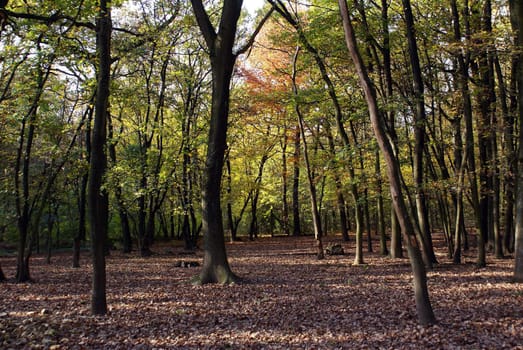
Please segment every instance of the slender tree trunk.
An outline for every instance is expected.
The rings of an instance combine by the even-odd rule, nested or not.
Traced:
[[[387,248],[387,239],[385,223],[385,218],[383,198],[383,191],[381,169],[379,151],[378,149],[375,154],[375,164],[376,184],[377,200],[376,204],[377,208],[377,215],[378,233],[380,241],[380,254],[384,256],[388,256],[389,252]]]
[[[510,93],[508,97],[510,104],[507,108],[509,112],[504,115],[504,123],[503,132],[505,159],[504,189],[505,203],[505,208],[503,236],[503,248],[506,254],[512,253],[514,248],[514,242],[515,224],[514,222],[515,206],[516,160],[517,153],[514,144],[516,139],[514,134],[517,111],[517,69],[518,61],[517,54],[513,54],[511,66],[511,70]]]
[[[290,235],[289,220],[289,206],[287,193],[288,191],[288,176],[287,171],[288,173],[287,160],[287,147],[288,143],[287,130],[287,126],[285,123],[284,130],[284,135],[282,143],[282,226],[283,232],[286,236]]]
[[[295,95],[295,109],[298,119],[298,123],[302,140],[303,152],[303,156],[306,167],[307,178],[311,204],[312,216],[317,249],[317,259],[324,259],[324,254],[322,240],[322,230],[320,213],[318,209],[316,189],[309,160],[308,147],[306,140],[305,129],[302,114],[298,102],[298,88],[296,82],[297,69],[296,66],[298,55],[301,48],[297,47],[293,60],[292,82],[294,97]]]
[[[300,157],[301,139],[299,126],[296,126],[294,137],[294,143],[293,166],[293,184],[292,199],[293,221],[293,236],[297,236],[301,235],[300,212],[299,197],[299,193],[300,161]]]
[[[32,247],[31,237],[29,235],[32,212],[30,193],[30,168],[33,144],[36,127],[36,118],[38,105],[44,89],[45,84],[49,75],[52,64],[49,61],[46,72],[42,66],[38,69],[37,82],[37,89],[31,105],[26,115],[22,121],[22,125],[20,133],[15,170],[16,212],[17,210],[17,224],[19,236],[17,255],[17,261],[16,280],[18,283],[30,281],[31,279],[29,267],[29,263]],[[41,46],[39,42],[36,49],[41,51]]]
[[[510,113],[507,101],[508,99],[504,76],[503,76],[500,62],[497,53],[494,58],[494,65],[498,83],[499,98],[502,111],[503,121],[503,147],[505,154],[505,160],[506,170],[504,176],[504,190],[505,226],[502,234],[499,221],[501,216],[498,212],[495,216],[497,219],[495,227],[495,253],[497,258],[503,258],[505,247],[503,237],[511,234],[513,223],[513,182],[511,170],[513,169],[514,150],[513,141],[513,117]],[[496,165],[496,190],[494,194],[497,203],[495,207],[498,211],[502,200],[500,188],[499,160]]]
[[[100,0],[100,4],[97,22],[97,35],[98,75],[97,89],[90,161],[88,190],[89,216],[92,250],[93,275],[92,284],[91,310],[94,315],[102,315],[107,313],[106,288],[106,269],[105,254],[108,225],[108,195],[102,188],[104,174],[107,167],[107,157],[105,153],[106,135],[106,122],[108,110],[110,89],[111,41],[112,24],[110,10],[110,3],[106,0]]]
[[[390,26],[388,12],[389,4],[389,0],[381,0],[381,20],[383,41],[382,42],[383,66],[385,78],[385,93],[386,103],[392,103],[393,95],[392,63],[390,45],[390,34],[389,30]],[[394,207],[391,205],[390,225],[391,223],[391,239],[390,254],[391,258],[403,258],[403,251],[401,237],[401,229],[399,225]],[[393,108],[391,112],[385,112],[388,133],[395,155],[397,155],[397,150],[395,149],[397,140],[397,136],[395,124],[395,113]]]
[[[414,178],[416,189],[416,201],[417,215],[421,233],[420,241],[425,263],[429,269],[432,268],[432,264],[437,262],[433,249],[428,217],[426,199],[424,187],[424,171],[423,162],[426,134],[425,130],[426,118],[424,96],[424,85],[421,70],[414,25],[414,19],[410,3],[410,0],[402,0],[406,24],[408,47],[413,76],[413,84],[415,104],[414,132],[415,136],[414,165]]]
[[[469,87],[469,64],[462,52],[455,54],[458,61],[458,68],[459,72],[457,82],[461,95],[463,106],[463,113],[465,124],[465,152],[468,156],[463,160],[467,162],[472,204],[477,231],[477,246],[478,252],[477,265],[481,267],[486,266],[486,260],[485,247],[482,230],[481,215],[477,179],[476,165],[474,147],[473,114],[472,108],[471,95]],[[456,0],[451,0],[451,4],[455,41],[461,41],[461,36],[459,14],[457,7]],[[470,37],[468,19],[469,14],[468,3],[466,0],[464,18],[467,37]]]
[[[357,71],[361,86],[364,91],[375,136],[386,161],[390,185],[391,195],[398,217],[407,246],[413,274],[413,286],[419,323],[425,325],[434,324],[436,321],[429,298],[425,266],[422,260],[420,247],[416,239],[416,235],[415,228],[409,215],[402,192],[402,188],[400,179],[401,175],[400,169],[392,148],[387,138],[385,131],[385,124],[378,108],[375,89],[371,82],[358,50],[355,36],[348,10],[346,0],[339,0],[339,4],[345,35],[346,43]]]
[[[334,169],[332,169],[336,191],[336,195],[339,215],[340,215],[340,226],[342,237],[344,241],[349,241],[349,235],[347,225],[347,216],[345,208],[346,206],[345,200],[343,194],[342,184],[340,176],[337,169],[336,164]],[[336,152],[334,140],[331,129],[330,124],[327,122],[325,126],[326,131],[329,145],[329,149],[331,156],[334,159]]]
[[[251,240],[258,237],[258,227],[257,210],[260,188],[262,182],[263,174],[264,167],[268,159],[269,159],[268,154],[263,154],[258,169],[258,173],[256,178],[254,184],[253,194],[251,200],[251,220],[249,228],[249,236]]]
[[[518,56],[519,56],[517,73],[518,85],[518,101],[519,139],[519,148],[517,162],[517,167],[518,171],[517,176],[516,209],[515,232],[515,253],[514,280],[519,283],[523,283],[523,146],[523,58],[523,54],[521,50],[523,47],[523,2],[518,0],[510,0],[511,18],[514,32],[517,32],[517,46],[520,50]]]
[[[117,183],[114,190],[115,198],[117,205],[118,212],[120,220],[120,225],[122,233],[122,249],[123,253],[130,253],[132,250],[132,242],[129,221],[128,213],[123,199],[122,189],[121,185]],[[112,141],[108,144],[109,157],[111,158],[112,166],[115,166],[117,162],[116,151],[116,142]],[[109,114],[107,118],[108,128],[108,136],[109,140],[114,140],[114,133],[112,120]]]

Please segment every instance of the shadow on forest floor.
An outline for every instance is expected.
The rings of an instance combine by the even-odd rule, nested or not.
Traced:
[[[45,256],[35,256],[31,261],[31,273],[36,282],[28,284],[16,284],[11,281],[0,284],[0,348],[105,349],[224,348],[279,349],[385,348],[402,349],[523,349],[523,285],[510,283],[513,264],[511,259],[496,260],[489,256],[487,268],[477,269],[473,264],[475,252],[466,252],[463,265],[452,265],[442,248],[438,247],[439,264],[428,274],[431,299],[439,324],[431,327],[417,326],[411,281],[410,266],[407,259],[393,260],[375,253],[364,253],[365,265],[353,266],[353,242],[341,242],[340,237],[328,236],[325,243],[336,242],[343,244],[346,255],[330,256],[320,261],[315,258],[313,239],[309,237],[279,237],[227,244],[231,267],[247,283],[227,286],[217,285],[192,286],[186,282],[199,272],[199,267],[176,267],[176,260],[187,259],[201,262],[202,252],[186,257],[179,247],[169,244],[156,245],[157,254],[147,258],[113,252],[107,261],[109,315],[102,317],[90,316],[90,258],[86,252],[82,254],[81,269],[71,269],[71,255],[63,253],[53,257],[51,265],[45,264]],[[3,257],[0,261],[6,275],[12,278],[15,270],[14,257]],[[374,241],[376,252],[380,242]]]

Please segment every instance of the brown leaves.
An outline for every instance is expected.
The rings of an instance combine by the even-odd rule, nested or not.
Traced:
[[[231,266],[236,273],[245,279],[245,283],[229,286],[215,285],[193,286],[186,282],[201,268],[175,268],[180,256],[163,253],[147,259],[115,253],[108,259],[108,300],[110,312],[106,317],[90,316],[90,278],[89,257],[85,256],[81,269],[70,269],[70,256],[55,257],[53,265],[46,265],[44,256],[32,259],[32,272],[37,281],[32,284],[0,283],[0,348],[144,348],[254,348],[277,349],[300,348],[383,348],[406,349],[433,348],[476,348],[523,349],[523,286],[510,283],[512,260],[492,260],[486,269],[476,269],[473,264],[450,265],[442,255],[438,257],[442,263],[429,273],[430,294],[439,324],[432,327],[417,326],[411,284],[410,268],[407,260],[393,260],[375,255],[364,256],[368,265],[352,266],[352,245],[343,244],[346,255],[329,257],[322,261],[317,261],[311,246],[311,238],[274,238],[245,243],[237,243],[228,247]],[[14,273],[14,260],[3,258],[1,262],[8,277]],[[201,262],[201,254],[190,260]]]

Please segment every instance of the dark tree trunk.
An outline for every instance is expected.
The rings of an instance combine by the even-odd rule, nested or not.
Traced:
[[[510,99],[509,112],[504,117],[504,133],[506,161],[505,184],[505,207],[504,230],[503,244],[505,252],[509,254],[514,252],[515,234],[515,220],[514,222],[515,210],[516,174],[517,151],[515,145],[516,138],[514,134],[515,132],[515,126],[518,104],[518,74],[519,56],[516,52],[512,54],[510,88],[509,101]],[[517,31],[515,31],[514,43],[517,43]]]
[[[300,161],[300,156],[301,140],[299,126],[297,126],[295,130],[294,139],[293,167],[293,184],[292,199],[293,221],[293,236],[297,236],[301,235],[300,212],[299,197],[299,193]]]
[[[107,0],[100,0],[100,4],[97,22],[97,52],[99,65],[98,70],[97,92],[96,96],[94,122],[92,137],[89,174],[88,193],[90,231],[91,235],[93,272],[92,287],[91,310],[94,315],[102,315],[107,313],[106,288],[106,264],[105,259],[108,224],[108,194],[102,189],[104,176],[107,166],[107,157],[105,153],[106,135],[106,122],[108,110],[110,89],[111,41],[112,24],[109,4]]]
[[[426,118],[424,96],[424,88],[415,32],[414,23],[410,0],[402,0],[406,24],[407,37],[411,67],[412,68],[415,112],[414,125],[415,142],[414,159],[414,180],[416,188],[416,203],[417,215],[421,233],[420,242],[425,263],[430,270],[432,264],[437,262],[433,247],[429,224],[424,182],[424,171],[423,162],[426,134],[425,128]]]
[[[518,105],[519,137],[519,148],[517,162],[517,167],[518,171],[517,176],[516,209],[515,232],[515,253],[514,280],[519,283],[523,283],[523,147],[520,145],[523,145],[523,54],[521,50],[523,47],[523,5],[522,1],[516,0],[510,0],[511,19],[514,32],[517,33],[517,46],[520,50],[518,56],[518,67],[517,71],[518,91],[517,99]]]
[[[31,237],[29,237],[32,209],[30,194],[30,168],[33,143],[36,126],[36,117],[38,105],[51,69],[51,63],[49,62],[46,72],[42,65],[38,71],[36,92],[31,105],[26,115],[22,121],[22,125],[20,133],[15,169],[15,180],[17,223],[19,237],[17,255],[17,261],[16,280],[18,283],[30,281],[31,279],[29,265],[32,247]],[[42,49],[39,42],[36,49]]]
[[[227,189],[226,187],[228,197],[227,198],[227,214],[228,226],[230,231],[231,237],[230,239],[232,242],[237,241],[237,228],[234,219],[232,209],[232,178],[230,158],[227,156],[226,160],[227,176]]]
[[[80,183],[78,205],[79,218],[78,223],[78,231],[74,238],[73,243],[73,259],[72,266],[76,268],[80,267],[80,258],[81,242],[86,240],[86,217],[87,197],[86,190],[87,192],[88,177],[89,177],[87,173],[81,176]],[[90,153],[90,149],[86,151]],[[88,130],[90,133],[90,127]],[[90,120],[87,122],[90,123]]]
[[[456,54],[458,60],[459,76],[457,83],[461,93],[463,108],[463,113],[465,121],[465,146],[466,160],[469,173],[469,177],[472,205],[476,222],[476,227],[478,228],[477,237],[477,246],[478,250],[477,265],[481,267],[486,265],[485,247],[484,240],[484,234],[482,231],[482,224],[479,195],[477,180],[476,165],[474,147],[473,114],[472,107],[471,95],[469,87],[469,65],[463,54],[460,52]],[[459,12],[453,10],[455,40],[461,41],[461,35],[459,29]],[[467,37],[470,37],[469,11],[466,5],[464,16],[466,32]],[[454,7],[456,2],[455,0],[451,0],[451,6]]]
[[[251,221],[249,227],[249,238],[252,240],[258,236],[259,230],[258,226],[257,209],[260,190],[261,182],[262,182],[263,174],[264,167],[268,159],[269,159],[268,154],[263,154],[258,169],[258,173],[256,178],[254,182],[254,187],[252,191],[251,206]]]
[[[383,198],[383,191],[381,169],[379,150],[377,150],[375,154],[376,158],[375,163],[376,184],[377,200],[376,207],[377,205],[377,227],[379,236],[380,244],[380,254],[384,256],[388,256],[389,252],[387,248],[387,239],[385,223],[385,216]]]
[[[288,191],[288,177],[287,170],[288,172],[287,159],[287,148],[288,142],[287,131],[287,126],[285,123],[284,130],[284,135],[282,143],[282,226],[283,234],[290,235],[289,218],[289,206],[287,193]]]
[[[221,182],[225,155],[230,93],[230,83],[237,55],[233,53],[237,24],[241,10],[242,0],[224,0],[217,33],[215,30],[201,0],[191,0],[193,10],[209,51],[212,71],[212,101],[209,136],[202,192],[202,218],[204,241],[204,258],[202,271],[195,280],[196,284],[219,283],[226,284],[235,282],[239,279],[231,270],[227,258],[225,245],[221,206]]]
[[[0,266],[0,282],[3,281],[7,280],[6,279],[6,277],[1,267],[1,264]]]
[[[403,247],[401,237],[401,230],[394,205],[391,208],[391,233],[390,254],[391,258],[396,259],[403,258]]]
[[[420,247],[416,239],[416,232],[410,216],[402,193],[401,174],[398,162],[385,132],[385,124],[378,108],[375,89],[369,77],[358,50],[355,36],[348,10],[346,0],[339,0],[339,6],[344,28],[346,43],[357,71],[361,86],[364,91],[375,136],[386,161],[390,185],[391,195],[398,217],[407,246],[413,274],[413,287],[415,295],[416,307],[418,315],[418,322],[423,325],[434,324],[436,321],[429,298],[425,266],[422,260]]]

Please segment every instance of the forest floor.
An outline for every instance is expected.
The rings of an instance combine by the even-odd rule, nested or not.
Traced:
[[[467,253],[463,265],[452,265],[443,250],[438,252],[439,264],[428,274],[431,301],[438,321],[436,326],[422,327],[417,325],[409,264],[407,259],[392,260],[377,253],[365,253],[365,265],[353,266],[353,242],[343,243],[346,255],[330,256],[320,262],[315,258],[312,237],[278,237],[228,244],[230,267],[245,280],[242,284],[193,286],[187,282],[200,271],[200,267],[177,267],[180,261],[202,261],[202,252],[184,256],[181,248],[165,244],[154,247],[157,254],[148,258],[112,252],[107,261],[109,314],[103,317],[90,316],[90,259],[87,253],[83,253],[81,269],[71,269],[71,255],[61,254],[53,257],[49,266],[42,255],[31,259],[32,284],[15,284],[12,279],[15,271],[15,257],[1,257],[1,266],[10,280],[0,284],[0,349],[40,348],[51,349],[379,349],[523,349],[523,286],[511,283],[513,259],[497,260],[489,257],[487,268],[475,268],[473,252]],[[339,238],[330,236],[326,240],[339,242]]]

